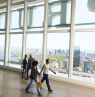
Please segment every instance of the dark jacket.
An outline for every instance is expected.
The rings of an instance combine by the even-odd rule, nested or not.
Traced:
[[[26,69],[27,63],[27,62],[26,58],[24,58],[22,64],[24,69],[25,67]]]

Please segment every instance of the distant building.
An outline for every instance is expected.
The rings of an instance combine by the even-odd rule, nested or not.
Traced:
[[[79,48],[78,46],[74,48],[74,58],[73,65],[73,69],[75,67],[79,67],[80,63],[80,46]]]
[[[64,69],[67,70],[68,70],[68,59],[64,59]]]
[[[91,72],[92,70],[92,62],[90,61],[84,61],[84,72]]]

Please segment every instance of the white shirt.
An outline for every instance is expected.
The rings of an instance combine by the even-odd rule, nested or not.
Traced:
[[[45,64],[43,69],[43,73],[46,74],[48,74],[49,69],[49,67],[50,69],[49,64]]]

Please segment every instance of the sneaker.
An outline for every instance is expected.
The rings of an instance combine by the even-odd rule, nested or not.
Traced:
[[[53,90],[48,90],[49,92],[53,92]]]

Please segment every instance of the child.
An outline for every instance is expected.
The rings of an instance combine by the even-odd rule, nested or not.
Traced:
[[[35,59],[32,63],[31,72],[30,79],[31,79],[29,84],[27,86],[25,90],[27,94],[29,91],[28,91],[33,81],[34,80],[36,84],[36,86],[38,82],[37,81],[37,74],[39,74],[38,69],[37,71],[37,67],[38,61],[35,61]],[[39,90],[37,86],[37,90],[39,96],[41,96],[40,90]]]

